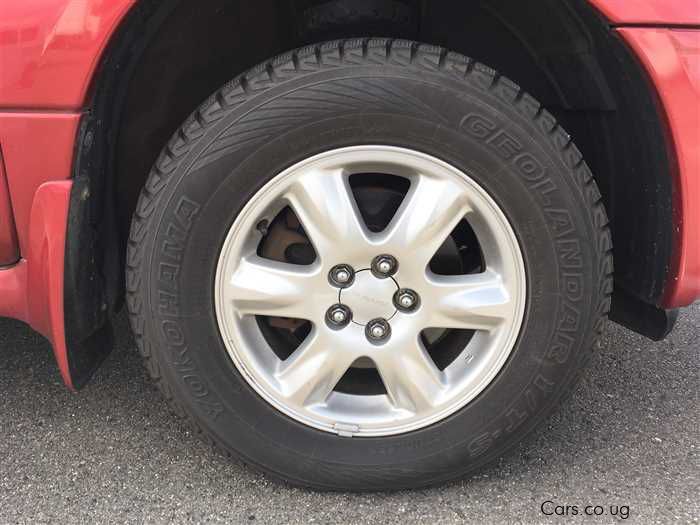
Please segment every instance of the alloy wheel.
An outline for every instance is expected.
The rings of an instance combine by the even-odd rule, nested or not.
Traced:
[[[215,303],[218,325],[228,354],[245,379],[264,399],[286,415],[308,426],[342,435],[365,436],[394,435],[422,428],[449,416],[477,397],[501,370],[515,344],[522,321],[526,296],[526,279],[521,249],[509,222],[494,200],[468,175],[440,159],[412,150],[382,144],[335,149],[304,160],[281,172],[253,196],[231,226],[222,248],[216,272]],[[381,229],[368,223],[352,179],[375,174],[408,182],[399,204]],[[270,257],[261,248],[272,224],[291,212],[297,222],[294,247],[307,247],[303,256]],[[275,337],[270,337],[270,326],[296,334],[286,355],[275,350]],[[454,258],[479,262],[442,272],[436,268],[449,243]],[[461,244],[457,230],[466,228],[477,243]],[[360,388],[343,388],[355,370]]]

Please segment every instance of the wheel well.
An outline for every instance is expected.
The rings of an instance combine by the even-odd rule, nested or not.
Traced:
[[[87,215],[92,235],[75,235],[74,257],[78,257],[88,237],[99,252],[95,262],[107,313],[117,308],[123,296],[123,259],[131,214],[155,157],[184,119],[218,87],[253,65],[286,50],[322,40],[356,36],[407,38],[447,47],[489,65],[517,82],[552,112],[572,136],[594,174],[603,195],[611,223],[615,253],[615,308],[624,309],[625,300],[655,305],[661,298],[672,247],[672,186],[670,148],[662,146],[666,136],[655,93],[636,58],[597,11],[580,0],[543,0],[539,2],[429,0],[258,0],[254,3],[237,0],[212,0],[201,2],[141,0],[122,24],[106,52],[92,87],[90,107],[83,121],[75,171],[77,187],[88,186],[92,209]],[[85,266],[68,260],[67,271]]]

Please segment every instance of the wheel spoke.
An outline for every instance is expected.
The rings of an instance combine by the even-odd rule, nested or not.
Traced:
[[[314,299],[313,291],[318,278],[318,269],[316,265],[306,266],[295,265],[262,258],[254,255],[242,259],[227,283],[226,293],[240,313],[306,319],[313,313]]]
[[[437,405],[445,388],[444,375],[437,367],[430,357],[421,341],[417,337],[394,351],[377,353],[373,358],[391,401],[395,407],[417,413]]]
[[[489,270],[483,273],[457,276],[431,276],[431,282],[432,310],[429,322],[430,327],[439,328],[451,328],[481,330],[494,330],[513,316],[513,305],[511,297],[499,274]]]
[[[317,252],[321,258],[330,258],[341,253],[341,249],[368,242],[369,232],[362,219],[347,179],[341,170],[311,170],[299,177],[287,192],[287,199],[298,217]]]
[[[422,271],[458,223],[469,212],[469,205],[464,191],[455,182],[421,175],[414,180],[408,193],[385,232],[384,240],[389,250],[412,253],[413,264],[419,264]]]
[[[288,359],[282,362],[276,375],[283,394],[289,401],[303,406],[324,402],[352,363],[355,357],[352,353],[334,345],[317,330],[313,330]]]

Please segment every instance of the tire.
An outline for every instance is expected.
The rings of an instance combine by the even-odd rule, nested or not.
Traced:
[[[571,138],[531,96],[490,68],[438,47],[397,40],[366,39],[329,42],[284,54],[241,75],[215,93],[184,123],[161,153],[142,192],[132,221],[127,258],[127,298],[133,332],[150,374],[174,410],[208,442],[227,455],[238,457],[261,471],[294,484],[333,490],[382,490],[429,486],[459,477],[502,455],[540,422],[572,389],[605,327],[612,288],[612,252],[607,217],[596,183]],[[279,410],[246,378],[233,360],[219,328],[215,292],[221,252],[232,224],[263,186],[294,164],[324,152],[365,144],[380,144],[417,151],[466,173],[495,202],[515,234],[526,274],[525,299],[518,337],[494,378],[467,404],[440,420],[409,431],[373,437],[351,436],[352,432],[330,432],[303,423]]]

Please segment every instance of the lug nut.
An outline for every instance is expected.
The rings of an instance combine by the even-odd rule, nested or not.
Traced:
[[[335,304],[328,309],[326,315],[326,319],[329,325],[333,328],[341,328],[349,324],[352,318],[352,312],[347,306],[340,304]]]
[[[383,278],[389,277],[395,274],[398,268],[398,262],[392,255],[382,254],[373,259],[371,267],[373,273],[376,277]]]
[[[393,301],[394,299],[394,304],[398,310],[405,312],[414,311],[418,306],[420,302],[418,294],[414,291],[410,289],[400,289],[394,294]]]
[[[380,339],[384,337],[385,333],[385,328],[378,324],[372,327],[371,332],[371,336],[375,339]]]
[[[350,286],[354,280],[354,270],[348,264],[340,264],[333,267],[329,273],[329,280],[334,286],[344,288]]]
[[[379,318],[369,321],[365,328],[365,334],[369,341],[375,343],[381,343],[389,338],[391,331],[390,324],[384,319]]]

